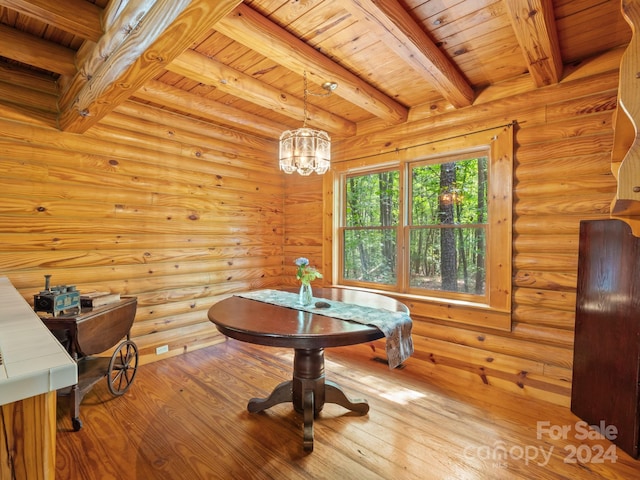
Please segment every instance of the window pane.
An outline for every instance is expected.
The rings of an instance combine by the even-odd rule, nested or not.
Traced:
[[[364,175],[347,177],[346,188],[346,227],[394,226],[398,225],[399,207],[399,171],[390,171]]]
[[[396,229],[348,229],[344,231],[344,267],[343,276],[345,280],[349,280],[380,283],[392,285],[396,285],[396,254],[397,248]]]
[[[412,169],[412,225],[465,224],[481,224],[487,222],[487,156],[460,161],[418,166]]]
[[[410,234],[410,287],[482,295],[485,291],[485,228],[476,228],[450,227],[452,228],[427,228],[411,229]]]

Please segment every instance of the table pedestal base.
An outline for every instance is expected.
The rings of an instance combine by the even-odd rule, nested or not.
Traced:
[[[321,411],[325,403],[333,403],[360,414],[366,414],[369,410],[369,405],[365,399],[356,399],[350,400],[336,383],[325,379],[324,370],[324,349],[319,347],[314,349],[295,349],[294,360],[293,379],[279,384],[267,398],[252,398],[249,402],[247,408],[249,412],[254,413],[260,412],[280,403],[292,402],[295,410],[303,415],[304,424],[303,431],[303,445],[305,451],[313,451],[313,420]]]

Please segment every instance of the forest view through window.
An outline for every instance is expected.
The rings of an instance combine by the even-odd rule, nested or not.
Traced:
[[[462,157],[451,157],[434,161],[408,162],[402,167],[379,171],[353,173],[346,175],[344,185],[344,222],[342,230],[342,281],[348,284],[375,284],[372,288],[391,288],[405,292],[422,294],[450,292],[456,294],[483,296],[486,290],[486,249],[488,214],[487,200],[488,156],[475,153]]]

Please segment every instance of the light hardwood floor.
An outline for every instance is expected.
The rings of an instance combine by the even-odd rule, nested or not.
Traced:
[[[66,401],[61,398],[58,407],[57,479],[193,480],[198,479],[460,479],[640,479],[640,463],[603,438],[583,438],[578,420],[568,409],[473,386],[463,379],[437,380],[412,366],[411,358],[404,368],[390,371],[386,365],[374,360],[374,352],[366,345],[326,350],[326,377],[339,383],[350,397],[368,399],[371,409],[367,416],[357,416],[336,405],[327,404],[316,422],[314,452],[305,454],[302,444],[302,419],[289,404],[278,405],[260,414],[249,414],[246,409],[248,398],[267,396],[275,385],[290,378],[293,354],[290,350],[244,344],[232,339],[218,345],[140,367],[130,391],[121,397],[112,397],[102,381],[85,398],[80,411],[84,426],[79,432],[72,432]],[[564,435],[551,435],[562,429],[571,429]]]

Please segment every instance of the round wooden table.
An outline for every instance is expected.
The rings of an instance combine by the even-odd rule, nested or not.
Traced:
[[[318,314],[288,308],[236,296],[232,296],[213,305],[208,312],[208,317],[224,335],[242,341],[261,345],[294,348],[293,378],[278,385],[267,398],[252,398],[248,404],[248,411],[252,413],[259,412],[281,403],[292,402],[294,409],[304,415],[303,444],[306,451],[313,451],[313,420],[322,409],[325,403],[335,403],[351,411],[366,414],[370,407],[365,399],[350,400],[336,383],[324,379],[324,348],[342,346],[369,342],[383,337],[383,333],[376,327],[333,318],[323,315],[328,309],[317,308]],[[410,313],[405,305],[391,298],[371,293],[331,288],[313,288],[314,301],[331,300],[400,312]]]

